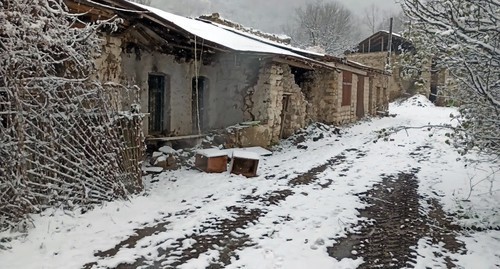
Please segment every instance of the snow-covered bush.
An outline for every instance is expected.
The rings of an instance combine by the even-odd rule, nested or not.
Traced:
[[[62,206],[68,209],[78,204],[86,206],[126,195],[141,188],[139,162],[142,149],[141,115],[120,111],[115,105],[113,92],[133,89],[110,83],[102,83],[94,79],[96,70],[94,63],[99,54],[101,43],[97,32],[112,30],[115,24],[111,21],[88,24],[79,20],[78,16],[70,14],[63,0],[2,0],[0,4],[0,229],[24,226],[27,214],[40,211],[49,206]]]
[[[464,154],[472,149],[476,149],[497,160],[500,155],[500,20],[500,2],[496,0],[403,0],[401,4],[405,13],[410,18],[409,29],[405,35],[414,45],[417,53],[411,55],[413,63],[413,68],[408,70],[418,74],[425,65],[430,66],[429,58],[433,60],[436,68],[445,68],[450,74],[453,82],[445,93],[459,105],[460,115],[452,115],[460,122],[460,126],[451,134],[458,149]]]

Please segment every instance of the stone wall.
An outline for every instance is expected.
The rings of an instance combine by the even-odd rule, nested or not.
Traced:
[[[102,58],[96,64],[99,70],[98,75],[100,79],[132,85],[136,85],[140,88],[141,111],[147,114],[149,110],[149,88],[148,81],[149,75],[161,75],[165,77],[166,90],[164,116],[164,132],[160,135],[186,135],[193,134],[192,109],[192,80],[195,74],[207,78],[208,88],[206,95],[207,129],[225,128],[246,121],[261,121],[260,127],[245,128],[244,143],[251,146],[253,140],[258,140],[261,146],[267,140],[269,144],[278,142],[280,138],[289,136],[306,126],[306,111],[308,104],[300,88],[295,82],[295,78],[288,64],[276,63],[271,60],[231,53],[220,54],[212,60],[210,64],[197,63],[198,69],[196,73],[194,60],[179,59],[172,55],[145,49],[139,46],[131,48],[125,44],[124,38],[107,37]],[[122,107],[130,107],[130,102],[122,94],[117,93],[122,99],[116,102],[122,102]],[[288,111],[283,111],[283,96],[289,96]],[[143,128],[144,133],[148,135],[150,120],[146,117]]]
[[[351,123],[359,118],[356,114],[357,104],[357,87],[359,79],[364,79],[364,115],[375,115],[377,111],[387,107],[387,80],[380,74],[363,75],[353,74],[351,90],[351,103],[342,107],[342,73],[347,71],[317,68],[309,71],[300,68],[292,67],[276,59],[255,57],[232,53],[222,53],[212,58],[209,64],[196,63],[192,60],[179,59],[173,55],[161,53],[157,51],[128,47],[119,38],[107,37],[104,56],[97,64],[100,78],[116,82],[123,82],[140,87],[141,106],[142,112],[149,113],[149,90],[148,79],[149,75],[164,75],[166,84],[166,97],[164,113],[164,132],[160,135],[186,135],[193,134],[192,95],[192,80],[197,75],[205,77],[208,85],[205,97],[207,118],[205,122],[207,129],[220,129],[246,121],[260,121],[260,127],[246,128],[250,138],[244,143],[251,145],[251,137],[258,138],[260,145],[264,140],[274,144],[281,139],[292,135],[298,130],[313,122],[323,122],[329,124],[340,124]],[[148,134],[148,119],[145,118],[143,131]],[[123,98],[122,107],[128,107],[127,98]],[[283,110],[285,98],[288,102],[287,110]],[[346,67],[348,71],[354,68]]]
[[[281,81],[283,90],[281,103],[279,92],[277,94],[277,105],[282,105],[286,98],[288,98],[288,106],[280,112],[283,116],[283,120],[281,128],[281,137],[285,138],[295,134],[296,131],[305,127],[306,125],[306,114],[308,103],[300,87],[296,84],[294,75],[291,72],[289,65],[281,65],[278,69],[284,73]]]
[[[388,87],[390,79],[386,76],[381,74],[371,74],[369,80],[370,87],[370,91],[369,95],[370,95],[369,107],[370,115],[376,116],[378,112],[386,111],[388,109],[389,97]]]
[[[424,71],[422,72],[421,77],[422,80],[416,89],[418,93],[423,95],[427,97],[429,97],[431,92],[431,79],[432,81],[431,74],[431,61],[427,61],[429,62],[423,66]]]
[[[338,72],[332,70],[320,69],[310,71],[304,74],[303,81],[302,90],[304,93],[308,102],[307,111],[307,123],[309,124],[313,122],[322,122],[328,124],[334,124],[336,120],[337,106],[336,106],[338,95]]]
[[[404,93],[416,91],[412,88],[415,88],[414,83],[401,77],[400,67],[396,64],[400,61],[399,56],[392,52],[391,57],[391,62],[393,66],[392,75],[388,82],[388,90],[387,94],[390,101],[392,101],[404,95]],[[355,53],[347,55],[347,59],[358,62],[363,64],[377,69],[384,70],[386,65],[387,57],[387,52],[374,52],[370,53]],[[428,86],[427,88],[430,88],[430,84]],[[426,77],[426,74],[422,75]],[[430,76],[430,72],[428,75]],[[426,86],[422,87],[426,88]]]
[[[101,55],[95,60],[95,67],[97,71],[95,74],[95,78],[105,83],[109,82],[123,85],[125,87],[109,87],[107,92],[111,93],[112,103],[115,109],[129,111],[132,104],[136,102],[136,92],[132,89],[130,87],[126,81],[123,81],[122,72],[122,63],[121,52],[122,40],[118,37],[106,35],[102,39]]]
[[[120,38],[107,35],[101,38],[103,38],[101,53],[101,57],[96,60],[95,65],[97,70],[96,74],[98,79],[102,81],[110,81],[119,83],[121,78],[122,69],[121,68],[121,47],[122,43]]]
[[[359,78],[365,79],[364,80],[364,92],[363,97],[364,95],[363,102],[363,107],[364,113],[363,117],[369,116],[373,116],[375,114],[371,113],[369,105],[370,103],[371,98],[370,93],[370,85],[369,80],[370,82],[370,77],[368,76],[363,76]]]
[[[308,103],[299,86],[295,83],[295,79],[290,67],[286,64],[271,62],[266,62],[261,65],[257,82],[248,92],[248,96],[245,98],[246,108],[245,116],[247,120],[251,120],[260,121],[261,125],[260,131],[267,134],[269,136],[271,143],[277,143],[281,138],[290,136],[298,130],[306,126],[306,111]],[[288,96],[289,100],[288,110],[284,111],[283,106],[284,96]]]

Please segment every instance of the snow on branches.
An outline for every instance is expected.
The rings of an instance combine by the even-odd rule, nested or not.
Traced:
[[[137,90],[111,83],[102,83],[96,80],[95,61],[99,54],[102,41],[98,37],[98,31],[112,29],[114,24],[110,21],[91,24],[84,23],[70,13],[62,0],[3,0],[0,4],[0,228],[24,228],[29,213],[38,212],[49,206],[61,206],[67,209],[77,205],[86,206],[126,195],[141,188],[139,164],[142,157],[142,119],[140,115],[119,110],[114,93]]]
[[[461,124],[452,135],[455,139],[455,145],[464,153],[472,149],[477,149],[497,159],[500,155],[500,20],[500,2],[496,0],[403,0],[401,4],[404,11],[410,20],[410,27],[405,36],[410,39],[415,46],[417,54],[413,54],[414,67],[426,62],[425,58],[431,59],[438,68],[447,68],[453,79],[446,92],[456,101],[460,108],[460,115],[454,116]]]

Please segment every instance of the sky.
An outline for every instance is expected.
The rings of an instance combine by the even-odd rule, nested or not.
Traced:
[[[283,27],[293,21],[293,16],[295,9],[308,3],[315,2],[317,0],[181,0],[152,0],[152,5],[170,12],[186,16],[198,16],[202,14],[217,12],[223,17],[242,24],[246,26],[273,33],[282,33]],[[397,12],[400,6],[393,0],[337,0],[359,16],[358,20],[362,20],[364,12],[372,5],[376,5],[380,11],[380,15],[383,16],[388,12]],[[325,3],[330,0],[324,0]]]

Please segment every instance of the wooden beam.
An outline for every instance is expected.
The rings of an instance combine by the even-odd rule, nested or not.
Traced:
[[[102,17],[102,19],[109,19],[116,15],[114,14],[116,13],[108,11],[104,9],[100,9],[87,5],[81,3],[77,3],[72,1],[65,1],[66,4],[69,9],[72,13],[80,13],[87,14],[95,16]]]
[[[146,142],[151,141],[156,141],[163,142],[174,141],[183,140],[200,138],[206,136],[203,134],[199,134],[201,135],[189,135],[183,136],[165,137],[146,137]]]
[[[348,71],[352,73],[354,73],[358,75],[367,76],[368,72],[363,70],[352,67],[349,66],[341,63],[334,62],[330,62],[329,65],[330,66],[336,69],[344,71]]]
[[[271,59],[275,62],[277,62],[287,64],[292,66],[301,68],[309,70],[313,70],[315,69],[311,66],[313,65],[307,65],[306,63],[297,61],[293,61],[293,60],[281,57],[277,56],[279,57],[274,57]]]

